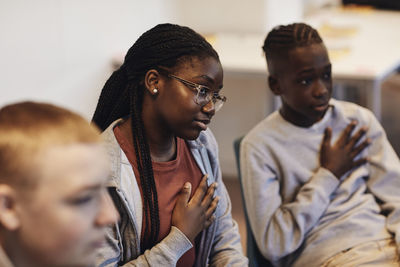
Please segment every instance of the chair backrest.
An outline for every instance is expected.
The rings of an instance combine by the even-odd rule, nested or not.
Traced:
[[[247,256],[249,260],[249,267],[267,267],[273,265],[264,258],[258,248],[250,227],[249,220],[246,207],[245,202],[242,179],[240,169],[240,144],[243,138],[244,137],[238,137],[233,143],[236,161],[238,173],[239,183],[240,181],[241,194],[243,202],[243,206],[245,218],[247,236]]]

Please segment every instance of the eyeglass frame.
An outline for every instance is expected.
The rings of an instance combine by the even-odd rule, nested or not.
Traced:
[[[172,74],[168,74],[168,77],[173,78],[179,81],[185,85],[196,90],[197,92],[195,99],[195,103],[201,106],[205,106],[206,105],[211,101],[212,101],[214,106],[215,112],[219,111],[220,110],[227,99],[226,97],[217,93],[217,94],[210,88],[204,85],[202,85],[189,81],[177,76]],[[205,99],[206,103],[199,103],[199,98],[201,98],[200,93],[203,88],[207,91],[207,95]]]

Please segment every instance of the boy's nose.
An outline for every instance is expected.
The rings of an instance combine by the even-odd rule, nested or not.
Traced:
[[[313,94],[314,96],[319,98],[324,97],[328,94],[329,94],[329,90],[326,84],[322,81],[318,81],[315,85],[313,92]]]
[[[107,191],[105,191],[104,193],[103,191],[102,201],[98,215],[96,220],[96,224],[101,227],[115,223],[119,220],[119,215],[111,198]]]

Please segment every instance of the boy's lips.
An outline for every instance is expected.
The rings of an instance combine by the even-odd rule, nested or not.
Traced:
[[[93,240],[90,245],[92,249],[93,248],[98,248],[102,247],[105,243],[105,238],[106,237],[102,236],[98,238]]]
[[[329,104],[329,102],[325,102],[320,104],[314,105],[314,107],[313,108],[318,111],[324,111],[328,108]]]

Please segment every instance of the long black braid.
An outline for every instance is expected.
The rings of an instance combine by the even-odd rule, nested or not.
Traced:
[[[151,248],[156,244],[160,226],[157,192],[154,177],[150,152],[142,117],[142,104],[145,90],[143,81],[147,71],[151,69],[172,68],[186,59],[193,57],[212,57],[219,60],[217,53],[203,37],[190,28],[173,24],[159,24],[141,35],[127,53],[123,65],[110,76],[102,90],[92,121],[103,131],[115,120],[123,117],[130,116],[132,122],[131,126],[133,135],[133,141],[143,195],[145,223],[144,234],[145,238],[141,246],[142,251]]]
[[[317,31],[309,25],[304,23],[292,23],[294,24],[282,25],[278,26],[271,30],[268,34],[265,40],[262,48],[265,54],[267,62],[271,62],[276,58],[280,56],[291,49],[298,47],[307,46],[316,43],[321,43],[323,42],[320,36]]]

